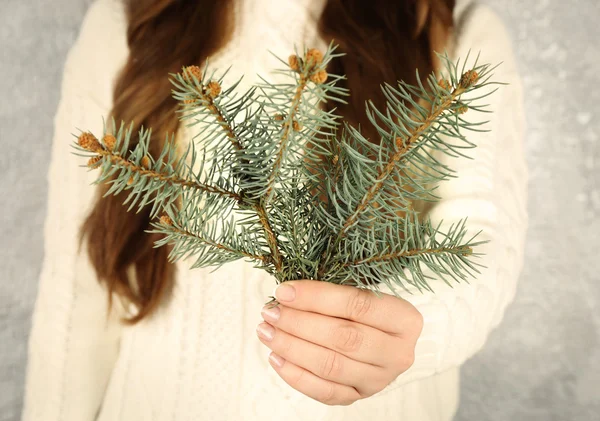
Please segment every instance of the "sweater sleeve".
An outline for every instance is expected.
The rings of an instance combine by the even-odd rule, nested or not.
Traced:
[[[44,232],[45,255],[42,266],[28,346],[28,360],[23,415],[23,421],[92,421],[96,415],[118,354],[121,327],[119,320],[123,310],[118,299],[113,300],[115,311],[107,315],[107,290],[99,284],[84,247],[79,251],[78,233],[82,223],[92,206],[97,188],[91,185],[97,175],[80,166],[86,161],[72,153],[76,151],[71,146],[80,130],[102,133],[103,125],[102,118],[107,116],[110,110],[114,77],[126,56],[125,30],[117,27],[123,23],[122,11],[116,0],[98,0],[89,7],[74,46],[69,51],[64,69],[59,105],[54,118],[54,132],[48,176],[48,201]]]
[[[469,111],[461,117],[473,122],[490,121],[484,126],[489,132],[464,131],[468,139],[478,146],[467,153],[474,159],[452,158],[442,155],[437,157],[456,171],[457,177],[441,183],[437,192],[442,199],[434,204],[428,212],[434,227],[442,220],[445,228],[467,216],[468,239],[481,230],[478,240],[491,240],[487,244],[479,246],[478,251],[486,254],[475,261],[487,266],[467,282],[454,283],[452,288],[424,266],[423,273],[434,278],[429,282],[435,292],[422,293],[413,288],[413,295],[397,293],[412,303],[423,314],[424,326],[415,351],[415,360],[411,368],[391,383],[385,390],[459,366],[482,348],[491,330],[499,324],[509,303],[513,300],[524,257],[524,244],[528,221],[526,205],[528,171],[523,146],[525,126],[522,85],[517,69],[511,41],[503,22],[490,7],[475,3],[465,14],[456,36],[456,56],[463,63],[468,51],[472,50],[467,65],[473,65],[475,57],[481,52],[478,64],[488,63],[493,66],[502,62],[493,72],[492,81],[508,82],[478,104],[488,104],[492,114]],[[482,95],[483,89],[493,90],[497,84],[472,92],[474,96]],[[394,294],[386,285],[379,289],[387,294]]]

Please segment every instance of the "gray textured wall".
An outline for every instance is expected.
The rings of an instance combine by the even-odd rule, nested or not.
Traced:
[[[509,309],[500,328],[493,332],[485,349],[464,366],[462,380],[462,401],[457,420],[573,420],[592,421],[600,416],[600,268],[598,263],[600,196],[600,124],[596,115],[600,101],[600,50],[597,44],[600,5],[597,0],[483,0],[499,11],[511,30],[525,83],[528,118],[527,150],[531,176],[529,209],[531,220],[526,265],[515,302]],[[42,255],[42,229],[46,205],[46,176],[54,113],[57,105],[62,68],[66,53],[77,35],[81,20],[91,0],[0,0],[0,91],[3,95],[0,107],[0,284],[0,421],[17,420],[20,415],[28,329]]]
[[[588,421],[600,419],[600,138],[600,88],[600,50],[598,46],[600,9],[599,0],[484,0],[500,12],[511,30],[526,89],[526,108],[528,115],[527,154],[530,171],[529,198],[530,227],[525,267],[515,301],[507,312],[502,324],[492,335],[484,350],[465,365],[463,370],[462,401],[457,420],[491,420]]]

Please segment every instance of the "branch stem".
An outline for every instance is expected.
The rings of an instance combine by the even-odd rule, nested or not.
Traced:
[[[345,266],[353,266],[367,263],[387,261],[404,257],[408,257],[420,255],[432,254],[449,253],[472,254],[472,248],[468,246],[457,246],[459,247],[449,248],[445,247],[432,249],[416,249],[400,252],[389,253],[364,259],[356,260],[345,264]]]
[[[224,251],[240,255],[241,256],[250,258],[261,261],[266,264],[270,262],[270,256],[266,255],[257,255],[241,250],[234,249],[226,245],[210,240],[188,231],[177,228],[173,226],[168,227],[174,232],[182,236],[189,237],[199,240],[208,245]]]
[[[143,176],[147,176],[155,179],[184,187],[194,188],[194,189],[231,198],[237,201],[241,201],[241,196],[237,193],[229,191],[219,187],[182,178],[176,175],[168,175],[136,165],[120,156],[107,150],[101,150],[96,152],[103,156],[108,157],[113,164],[119,167],[126,168]]]
[[[230,124],[226,121],[223,114],[217,105],[215,105],[214,99],[208,95],[203,94],[200,98],[207,109],[213,116],[219,124],[223,129],[227,137],[233,145],[235,149],[239,151],[243,149],[241,144],[236,136],[234,131]]]
[[[271,252],[272,260],[277,273],[281,273],[283,268],[283,259],[279,250],[276,236],[269,221],[268,214],[262,200],[252,207],[257,215],[265,233],[267,243]],[[215,104],[213,98],[207,95],[202,95],[201,98],[206,107],[212,114],[223,129],[226,135],[236,150],[242,151],[243,147],[241,143],[237,138],[231,124],[226,121],[222,113]],[[263,262],[267,263],[271,260]]]
[[[277,239],[271,226],[268,217],[265,207],[261,204],[257,204],[254,208],[257,214],[262,225],[266,235],[266,239],[272,254],[273,259],[273,263],[277,272],[277,273],[281,273],[283,268],[283,260],[278,247]]]
[[[300,76],[298,84],[290,106],[290,111],[287,117],[287,121],[284,125],[284,129],[276,156],[272,171],[267,183],[268,186],[264,196],[268,200],[272,192],[276,179],[278,173],[283,163],[283,158],[284,152],[290,137],[290,133],[293,129],[294,123],[301,101],[303,92],[306,88],[308,84],[308,76],[302,73]]]

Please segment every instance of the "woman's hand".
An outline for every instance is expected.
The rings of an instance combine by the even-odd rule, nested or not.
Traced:
[[[380,391],[413,364],[415,347],[423,326],[422,316],[412,304],[387,293],[380,299],[371,291],[319,281],[301,280],[284,282],[277,289],[275,295],[280,304],[272,309],[263,308],[262,314],[266,322],[259,324],[257,331],[260,340],[273,351],[269,357],[270,363],[283,380],[295,389],[316,400],[329,405],[349,405],[357,400],[368,397]]]

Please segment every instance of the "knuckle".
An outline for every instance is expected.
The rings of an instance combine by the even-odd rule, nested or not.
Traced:
[[[320,377],[327,378],[335,378],[339,377],[343,369],[343,365],[341,355],[334,351],[327,351],[325,357],[322,361],[319,369],[319,373]]]
[[[373,304],[372,297],[367,291],[363,291],[357,288],[352,294],[351,298],[348,302],[347,312],[348,318],[354,320],[363,318],[366,315],[371,312],[372,306]]]
[[[333,383],[328,382],[326,386],[325,386],[323,390],[317,398],[317,400],[321,402],[322,403],[329,405],[333,405],[335,401],[336,397],[336,393],[335,386]]]
[[[348,400],[340,401],[338,404],[338,405],[343,406],[349,406],[356,402],[358,400],[356,399],[346,399]]]
[[[365,387],[358,389],[357,390],[361,399],[369,398],[381,390],[382,389],[378,389],[378,386],[372,385],[373,386]]]
[[[376,394],[385,389],[392,379],[391,377],[398,377],[394,374],[387,370],[378,370],[377,373],[373,373],[370,377],[369,381],[363,381],[364,386],[359,389],[357,389],[359,393],[361,399],[367,398],[372,396]]]
[[[302,379],[305,373],[305,370],[298,370],[298,371],[297,375],[293,376],[294,377],[290,379],[290,385],[296,389],[298,389],[301,384]]]
[[[414,320],[414,324],[418,333],[420,334],[421,333],[424,326],[424,318],[421,312],[414,308],[414,312],[413,314]]]
[[[335,328],[332,335],[334,346],[338,349],[343,352],[355,352],[359,350],[362,346],[364,342],[364,334],[355,327],[348,325],[343,325]]]
[[[394,388],[394,381],[401,375],[399,374],[391,377],[389,377],[384,381],[380,382],[378,385],[378,390],[374,393],[376,394],[383,391],[389,387]]]
[[[378,393],[384,390],[389,384],[395,380],[398,376],[396,376],[392,378],[387,378],[384,380],[382,380],[377,384],[376,389],[374,394]]]
[[[398,354],[398,357],[396,363],[396,368],[402,373],[406,371],[414,364],[415,360],[415,353],[412,349]]]

